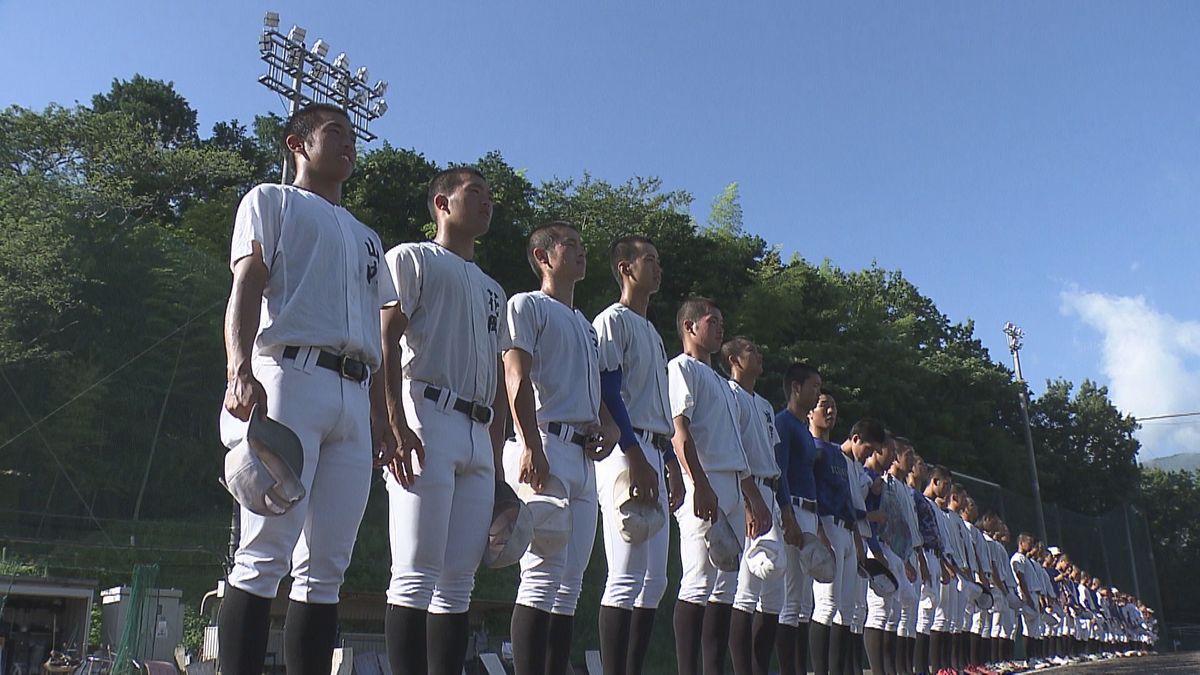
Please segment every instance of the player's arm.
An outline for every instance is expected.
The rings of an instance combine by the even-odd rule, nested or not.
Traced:
[[[718,505],[716,496],[699,461],[694,440],[690,433],[690,419],[684,415],[676,415],[674,419],[675,432],[672,438],[672,443],[683,472],[691,478],[695,494],[693,498],[694,514],[699,518],[715,522]]]
[[[376,457],[384,464],[405,489],[411,487],[417,479],[415,460],[423,465],[425,460],[425,452],[421,441],[408,424],[402,400],[403,375],[402,371],[400,340],[409,325],[409,320],[397,303],[380,309],[380,319],[382,346],[382,364],[381,371],[372,383],[372,420],[378,415],[381,424],[386,423],[394,437],[395,449],[391,457]]]
[[[263,260],[262,245],[257,241],[251,241],[252,253],[237,260],[233,267],[233,280],[225,317],[224,336],[227,359],[227,386],[223,407],[240,420],[248,420],[254,405],[260,405],[265,415],[267,404],[266,392],[252,373],[251,364],[253,345],[259,327],[262,297],[270,273]]]
[[[506,385],[505,368],[502,356],[497,356],[497,382],[492,404],[493,417],[489,426],[489,434],[493,449],[495,473],[498,480],[504,480],[503,459],[503,449],[509,408],[506,404]]]
[[[636,499],[656,501],[658,497],[658,475],[646,458],[632,425],[628,410],[621,394],[623,379],[623,371],[619,368],[614,370],[600,372],[602,402],[620,434],[618,444],[628,463],[631,495]]]
[[[537,492],[542,489],[544,480],[549,474],[549,467],[537,425],[534,392],[531,377],[534,356],[522,349],[514,347],[506,351],[503,357],[505,383],[516,436],[523,446],[523,451],[519,466],[518,481],[531,485]]]
[[[760,536],[766,533],[772,525],[770,509],[766,506],[755,480],[752,475],[748,475],[740,481],[742,494],[747,516],[747,536],[752,537]]]

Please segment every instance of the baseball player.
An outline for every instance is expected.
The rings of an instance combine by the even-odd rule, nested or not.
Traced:
[[[856,465],[861,468],[862,483],[869,534],[866,556],[880,561],[890,569],[900,585],[906,582],[900,559],[889,546],[890,536],[881,537],[881,533],[889,524],[889,515],[884,508],[884,498],[888,491],[884,477],[894,463],[896,446],[894,437],[890,436],[871,454],[856,458]],[[868,586],[864,591],[865,606],[863,642],[866,649],[870,669],[874,675],[883,675],[888,669],[884,664],[886,648],[884,636],[888,613],[893,603],[898,603],[898,596],[912,591],[910,583],[905,591],[898,590],[887,596],[881,596]],[[898,522],[893,525],[898,529],[906,524]],[[905,542],[902,548],[910,548],[912,544]],[[890,670],[894,673],[894,658]]]
[[[428,209],[438,228],[433,242],[401,244],[384,256],[400,297],[399,309],[384,312],[385,331],[393,338],[384,344],[384,354],[398,358],[385,360],[387,392],[397,438],[402,439],[397,460],[383,472],[389,499],[391,570],[385,628],[392,674],[461,673],[469,636],[468,611],[476,571],[486,543],[494,494],[497,458],[502,445],[504,428],[503,391],[499,355],[507,338],[504,291],[475,264],[475,241],[489,230],[493,204],[488,182],[476,169],[461,167],[442,171],[433,178],[428,189]]]
[[[586,251],[578,230],[568,222],[554,221],[538,227],[528,236],[527,259],[541,281],[541,290],[514,295],[507,303],[508,350],[504,354],[505,381],[516,434],[504,447],[504,469],[509,484],[526,483],[540,494],[552,477],[562,484],[569,513],[569,538],[565,546],[552,550],[531,546],[520,562],[521,578],[511,624],[514,664],[518,675],[567,673],[574,617],[584,572],[594,544],[598,509],[594,460],[602,458],[616,440],[616,431],[601,429],[601,415],[607,415],[601,401],[596,330],[573,305],[575,284],[586,275]]]
[[[769,672],[784,591],[783,571],[786,561],[782,514],[778,500],[780,469],[775,453],[780,440],[774,421],[774,412],[769,402],[753,390],[763,370],[763,356],[757,345],[745,337],[739,336],[726,342],[721,348],[721,358],[731,377],[729,385],[737,400],[742,439],[750,474],[763,502],[770,511],[770,528],[758,537],[747,536],[738,579],[731,625],[731,655],[736,675],[765,675]],[[756,546],[763,549],[763,557],[770,557],[768,551],[774,551],[776,557],[769,561],[771,575],[764,579],[754,567],[751,555]]]
[[[676,324],[682,339],[684,352],[668,362],[669,395],[674,426],[673,446],[683,468],[686,492],[683,505],[675,513],[679,525],[682,575],[674,616],[678,670],[681,675],[700,672],[698,657],[703,642],[704,673],[722,673],[728,647],[732,604],[736,591],[737,571],[719,570],[710,557],[706,540],[709,530],[727,521],[735,534],[750,531],[757,536],[770,528],[770,513],[750,475],[738,422],[737,402],[727,380],[710,367],[710,356],[721,348],[723,335],[723,316],[716,304],[706,298],[690,298],[679,307]]]
[[[902,522],[889,522],[887,529],[892,533],[889,537],[894,548],[907,548],[902,552],[895,553],[902,561],[903,571],[912,588],[907,596],[896,598],[895,602],[889,603],[885,625],[885,647],[884,656],[885,668],[891,659],[893,672],[909,674],[913,673],[911,660],[916,636],[915,628],[916,610],[923,586],[923,578],[927,576],[922,548],[922,538],[912,490],[908,485],[908,479],[915,465],[917,458],[912,441],[900,436],[894,438],[896,449],[896,458],[885,477],[885,489],[895,503]]]
[[[619,451],[596,463],[597,485],[608,571],[599,617],[601,655],[605,674],[641,674],[651,637],[657,605],[666,589],[669,527],[664,527],[646,541],[631,544],[620,534],[620,514],[614,504],[614,484],[621,472],[628,470],[636,498],[657,501],[665,514],[679,506],[684,495],[679,465],[669,447],[673,426],[669,410],[666,355],[661,337],[647,317],[649,299],[661,286],[662,270],[656,249],[650,239],[627,235],[610,246],[610,266],[621,290],[620,300],[604,310],[592,321],[599,341],[599,361],[602,397],[620,432]]]
[[[902,618],[916,636],[912,651],[912,669],[914,673],[936,672],[938,668],[930,659],[930,638],[933,615],[940,598],[942,578],[944,574],[942,560],[945,554],[943,527],[938,508],[927,492],[937,495],[944,489],[944,481],[939,482],[934,471],[919,455],[915,455],[912,469],[907,480],[917,518],[921,539],[921,555],[918,560],[921,570],[921,590],[917,606],[902,607]]]
[[[865,447],[861,444],[851,445],[844,442],[841,446],[843,458],[846,463],[856,521],[857,536],[854,547],[858,566],[864,564],[867,557],[867,542],[874,543],[873,523],[868,521],[867,494],[874,494],[877,500],[878,494],[874,492],[874,482],[863,469],[863,461],[878,450],[873,446]],[[867,607],[866,596],[868,583],[864,575],[858,573],[857,568],[852,576],[853,586],[852,609],[847,618],[850,631],[849,638],[842,644],[844,666],[849,673],[862,672],[861,656]],[[886,443],[886,431],[880,443]],[[880,517],[877,513],[871,517]]]
[[[820,398],[821,376],[815,368],[805,363],[792,363],[784,373],[784,390],[788,405],[774,416],[780,441],[776,448],[776,459],[781,471],[780,498],[784,516],[785,535],[789,538],[787,566],[784,577],[784,602],[780,612],[776,643],[781,675],[795,675],[806,672],[809,641],[809,628],[813,606],[812,578],[802,563],[800,556],[801,537],[819,536],[818,512],[818,493],[814,469],[818,454],[808,423],[808,415]],[[797,528],[802,534],[794,534]]]
[[[240,509],[241,535],[219,615],[220,669],[229,675],[259,675],[263,669],[270,621],[269,610],[281,579],[290,570],[293,578],[285,632],[285,662],[290,673],[329,672],[336,633],[338,595],[368,497],[373,458],[380,463],[392,460],[396,442],[389,431],[381,381],[371,378],[382,362],[380,310],[397,302],[396,290],[382,267],[380,238],[340,205],[343,183],[351,175],[356,157],[354,129],[343,110],[318,103],[298,111],[285,124],[284,143],[297,170],[294,185],[257,185],[241,200],[234,223],[230,261],[234,278],[224,324],[228,380],[223,409],[245,423],[254,407],[295,431],[305,451],[301,481],[308,496],[281,516],[265,517]]]

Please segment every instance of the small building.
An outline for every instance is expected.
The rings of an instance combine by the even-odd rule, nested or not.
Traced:
[[[0,604],[4,608],[0,614],[0,675],[30,675],[39,673],[51,650],[55,649],[81,656],[87,653],[90,619],[97,582],[92,580],[50,577],[0,575]]]

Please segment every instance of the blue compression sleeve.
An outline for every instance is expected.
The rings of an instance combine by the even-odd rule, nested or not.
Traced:
[[[605,371],[600,374],[602,399],[620,432],[619,444],[623,451],[634,446],[638,446],[638,440],[633,428],[626,406],[621,396],[622,382],[622,371],[618,369],[613,371]]]
[[[782,509],[787,509],[791,507],[791,496],[788,478],[790,451],[783,441],[775,445],[775,454],[780,473],[776,493],[776,499]]]

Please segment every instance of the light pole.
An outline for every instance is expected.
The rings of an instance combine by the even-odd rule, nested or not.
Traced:
[[[1016,376],[1021,388],[1020,399],[1025,441],[1028,454],[1031,481],[1033,493],[1038,531],[1040,540],[1047,543],[1047,535],[1034,449],[1029,418],[1029,403],[1028,388],[1023,378],[1020,362],[1019,353],[1024,335],[1024,330],[1009,321],[1004,326],[1003,330],[1008,339],[1008,346],[1013,357]]]
[[[275,12],[267,12],[264,17],[264,27],[259,39],[259,47],[262,60],[267,63],[267,72],[257,79],[260,83],[289,100],[289,115],[312,103],[329,103],[344,109],[358,137],[365,142],[373,141],[377,137],[369,131],[369,123],[385,114],[388,108],[386,101],[382,98],[387,89],[387,82],[380,80],[368,87],[368,70],[364,65],[351,73],[349,59],[343,51],[331,62],[326,60],[329,50],[328,44],[322,39],[316,40],[309,49],[305,44],[306,30],[294,25],[286,35],[278,31],[279,15]],[[282,182],[289,183],[291,168],[285,152]]]

